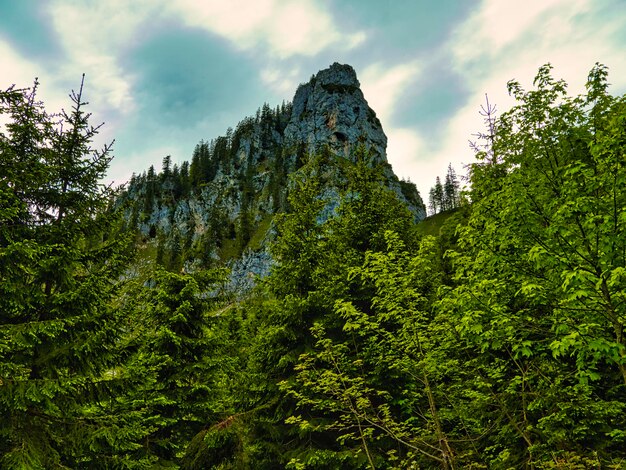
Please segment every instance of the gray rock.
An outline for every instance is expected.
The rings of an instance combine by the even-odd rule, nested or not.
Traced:
[[[306,142],[312,152],[327,143],[336,154],[349,158],[355,147],[361,142],[375,154],[375,163],[385,163],[387,138],[383,131],[382,126],[374,111],[370,108],[361,90],[355,71],[351,66],[335,63],[327,69],[322,70],[306,84],[299,87],[294,97],[292,114],[284,133],[285,142]]]
[[[304,142],[309,153],[313,153],[327,145],[335,155],[354,161],[356,147],[363,145],[370,153],[369,165],[382,166],[385,177],[385,185],[396,193],[414,213],[417,220],[425,217],[425,210],[422,200],[413,185],[399,181],[388,162],[386,153],[387,139],[380,121],[365,99],[356,74],[351,66],[334,63],[329,68],[319,71],[309,82],[298,87],[291,106],[283,106],[279,112],[268,113],[267,108],[256,118],[245,118],[235,131],[227,159],[221,156],[211,179],[189,193],[184,199],[163,196],[136,222],[145,238],[157,229],[160,236],[172,239],[174,232],[188,240],[205,243],[204,235],[218,232],[233,240],[233,232],[241,223],[243,210],[254,226],[252,230],[268,227],[263,222],[277,210],[284,208],[290,173],[296,170],[299,150]],[[256,277],[265,275],[270,268],[271,258],[266,249],[269,234],[260,244],[258,231],[255,235],[257,251],[246,250],[237,260],[229,260],[233,271],[230,282],[232,290],[244,292],[250,289]],[[338,167],[326,169],[325,179],[327,185],[319,196],[326,203],[319,223],[334,216],[342,196],[342,170]],[[145,185],[131,186],[126,197],[139,202],[148,193]],[[204,259],[218,257],[218,250],[208,242]],[[165,195],[174,193],[174,184],[164,181],[160,192]],[[184,268],[194,270],[199,263],[192,260]]]
[[[258,279],[268,275],[272,265],[272,260],[271,256],[267,250],[257,251],[247,250],[240,258],[233,261],[229,264],[231,271],[225,290],[239,298],[243,297],[253,289]]]
[[[373,165],[385,165],[384,171],[390,188],[411,208],[417,220],[423,219],[426,215],[424,206],[418,194],[408,198],[403,192],[399,180],[389,165],[386,152],[387,140],[380,121],[365,99],[355,72],[351,66],[334,63],[330,67],[319,72],[306,84],[301,85],[294,96],[292,114],[284,133],[284,140],[288,143],[306,142],[311,153],[327,144],[335,154],[352,160],[354,150],[361,144],[369,150]]]

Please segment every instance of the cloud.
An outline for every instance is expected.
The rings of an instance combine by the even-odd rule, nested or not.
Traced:
[[[129,2],[123,0],[91,1],[77,0],[53,0],[45,8],[58,42],[63,51],[63,56],[47,73],[54,77],[66,96],[68,89],[76,89],[80,83],[81,75],[86,74],[84,97],[89,103],[89,110],[93,112],[91,123],[107,122],[94,142],[94,147],[99,147],[119,136],[125,121],[138,111],[138,104],[136,99],[137,77],[130,68],[125,68],[121,61],[127,50],[141,41],[142,26],[159,21],[161,8],[160,1],[140,0]]]
[[[87,2],[75,0],[57,0],[49,6],[49,14],[66,56],[58,71],[60,76],[71,83],[75,83],[82,73],[86,73],[89,86],[91,101],[95,108],[103,110],[112,110],[124,114],[130,113],[135,108],[132,93],[134,82],[133,75],[121,67],[118,60],[124,50],[136,41],[139,27],[150,18],[156,18],[158,9],[157,3],[140,0],[129,2],[122,0],[112,0],[105,2]]]
[[[438,139],[429,141],[424,134],[418,135],[426,144],[428,159],[420,162],[421,174],[416,182],[422,195],[426,195],[436,176],[444,176],[448,163],[452,163],[458,173],[464,174],[463,166],[472,162],[475,156],[467,143],[475,133],[484,129],[479,111],[487,92],[490,103],[495,103],[501,114],[515,104],[506,89],[507,82],[512,79],[519,81],[525,89],[530,89],[539,66],[549,62],[554,66],[553,76],[568,81],[570,94],[583,93],[588,72],[597,60],[610,66],[609,80],[613,85],[612,92],[623,92],[626,88],[626,68],[620,36],[626,22],[626,12],[610,2],[603,2],[603,8],[591,9],[589,0],[537,0],[521,3],[485,0],[477,10],[451,34],[450,39],[438,53],[449,58],[454,71],[462,78],[467,91],[465,99],[450,116]]]
[[[399,98],[405,93],[405,88],[412,83],[418,78],[421,69],[416,61],[389,67],[387,64],[377,63],[367,67],[360,75],[361,87],[370,106],[377,114],[383,125],[391,123],[394,111]]]
[[[533,38],[541,37],[542,41],[551,36],[555,38],[566,38],[569,26],[573,17],[587,12],[589,0],[527,0],[523,2],[505,2],[494,0],[486,0],[456,31],[452,36],[452,51],[454,62],[462,67],[474,62],[481,64],[485,61],[499,56],[522,38],[526,41],[526,46],[531,46]]]
[[[265,57],[264,69],[259,70],[261,82],[283,95],[293,93],[297,85],[300,69],[284,60],[293,57],[310,57],[331,46],[343,51],[354,48],[366,38],[363,32],[342,32],[329,13],[312,0],[233,0],[228,2],[213,0],[202,2],[191,0],[135,0],[131,3],[124,0],[93,1],[71,0],[54,0],[47,10],[65,56],[54,71],[68,85],[74,86],[83,72],[87,75],[89,100],[100,116],[114,125],[106,128],[113,135],[119,117],[128,116],[142,109],[141,97],[154,90],[146,90],[143,72],[125,58],[162,37],[171,37],[173,32],[178,32],[181,38],[186,34],[203,44],[223,38],[237,50],[257,53],[257,57]],[[188,47],[176,52],[206,65],[206,70],[212,66],[217,74],[222,64],[210,64],[190,55]],[[244,70],[250,61],[240,55],[231,54]],[[169,74],[179,78],[190,71],[186,67]],[[162,70],[167,70],[167,64],[158,63]],[[183,82],[200,81],[200,76]],[[180,60],[173,60],[178,66],[184,63]],[[178,80],[169,87],[177,88]],[[198,37],[204,33],[205,41]]]
[[[264,84],[270,87],[276,92],[283,96],[289,96],[294,93],[299,83],[299,79],[301,76],[301,67],[286,67],[282,68],[278,66],[271,66],[262,69],[260,77]]]
[[[382,63],[377,63],[365,68],[359,77],[365,98],[380,119],[388,139],[387,156],[395,172],[399,177],[408,179],[420,174],[423,164],[418,158],[423,152],[425,147],[423,140],[416,130],[396,125],[394,121],[394,116],[402,97],[406,95],[408,87],[415,84],[421,73],[421,68],[417,61],[390,66]]]
[[[22,59],[6,42],[0,41],[0,68],[3,72],[3,78],[4,82],[1,89],[4,90],[5,86],[9,86],[14,85],[18,88],[23,88],[32,85],[33,81],[37,74],[35,65],[26,60]],[[4,131],[4,126],[10,121],[7,116],[0,114],[0,133]]]
[[[258,48],[263,44],[270,56],[281,60],[295,55],[313,56],[332,45],[336,45],[341,49],[352,49],[365,40],[365,35],[362,31],[350,34],[342,33],[329,14],[312,0],[233,0],[226,2],[215,0],[200,2],[193,0],[179,0],[171,3],[169,9],[181,17],[187,25],[205,29],[228,39],[241,49],[248,50]]]
[[[14,84],[19,88],[31,85],[34,79],[38,74],[37,72],[38,68],[35,64],[22,57],[7,43],[0,40],[0,70],[2,70],[4,84]]]
[[[415,130],[408,128],[392,128],[386,132],[388,139],[387,155],[396,175],[401,178],[415,180],[416,176],[418,179],[424,168],[424,162],[418,160],[418,156],[424,152],[425,148],[424,142]]]
[[[512,78],[526,82],[531,81],[540,65],[550,62],[570,85],[578,91],[582,91],[587,72],[596,61],[619,60],[609,65],[618,67],[622,78],[626,63],[619,52],[623,47],[619,37],[626,24],[626,10],[618,8],[620,1],[597,2],[591,9],[591,0],[533,0],[521,3],[484,0],[478,10],[456,29],[445,48],[456,72],[464,77],[470,90],[491,93],[486,87],[491,87],[499,80],[501,89]]]
[[[7,43],[0,40],[0,70],[2,70],[2,89],[12,85],[19,89],[33,86],[34,81],[40,74],[40,68],[34,63],[22,57]],[[69,99],[64,99],[67,95],[66,91],[61,92],[53,81],[42,80],[37,91],[37,96],[39,100],[43,101],[46,108],[51,113],[60,111],[63,107],[67,107],[69,103]],[[0,116],[0,127],[8,121],[4,116]]]

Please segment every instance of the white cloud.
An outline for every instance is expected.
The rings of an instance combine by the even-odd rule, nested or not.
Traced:
[[[14,84],[18,89],[32,86],[36,78],[41,76],[41,70],[36,64],[22,57],[6,42],[0,41],[0,70],[2,70],[2,89]],[[57,112],[68,105],[68,100],[66,99],[66,91],[62,92],[55,87],[52,81],[46,80],[42,78],[37,93],[37,98],[42,101],[49,112]],[[0,115],[0,127],[9,121]]]
[[[0,69],[2,72],[3,85],[15,84],[18,88],[31,85],[37,74],[37,65],[20,56],[8,43],[0,41]]]
[[[201,2],[193,0],[179,0],[169,4],[169,9],[182,17],[186,24],[206,29],[230,40],[239,48],[247,50],[264,45],[271,56],[281,60],[296,55],[313,56],[332,45],[336,45],[342,50],[354,48],[366,38],[363,32],[348,34],[342,33],[339,27],[333,20],[330,14],[312,0],[233,0],[226,2],[219,0],[212,0]]]
[[[531,47],[537,38],[544,40],[549,37],[566,39],[571,20],[587,11],[590,0],[527,0],[523,2],[516,2],[496,0],[484,0],[481,5],[452,35],[451,49],[455,65],[462,67],[472,62],[482,65],[484,61],[510,52],[510,48],[523,38],[527,47]]]
[[[626,26],[626,10],[616,8],[608,18],[601,18],[601,9],[592,9],[590,0],[535,0],[521,3],[496,0],[485,0],[477,11],[458,27],[440,53],[449,56],[455,72],[461,76],[468,91],[467,98],[450,118],[437,142],[429,142],[424,135],[419,137],[427,144],[428,153],[423,155],[419,165],[421,172],[416,174],[418,188],[424,198],[437,176],[444,176],[448,163],[452,163],[458,173],[464,174],[463,165],[473,162],[474,156],[468,144],[474,133],[484,130],[479,111],[487,93],[491,103],[495,103],[500,113],[510,108],[514,102],[505,89],[507,82],[512,79],[519,81],[525,89],[530,89],[539,66],[549,62],[554,66],[553,75],[566,80],[570,94],[583,93],[587,74],[596,61],[609,65],[609,78],[614,93],[623,93],[626,89],[626,62],[619,36]]]
[[[59,67],[59,74],[63,79],[75,82],[79,80],[82,73],[86,74],[91,104],[98,109],[111,109],[122,112],[129,112],[133,109],[132,88],[132,77],[125,73],[118,62],[118,57],[124,45],[129,43],[137,24],[145,18],[145,11],[128,8],[127,3],[117,0],[109,2],[83,2],[66,0],[54,2],[49,8],[52,23],[67,56]]]
[[[406,87],[417,79],[420,72],[420,68],[416,62],[411,62],[390,67],[380,63],[377,63],[367,67],[360,75],[361,86],[367,101],[372,109],[374,109],[384,125],[391,124],[392,116],[398,100],[406,91]]]
[[[394,125],[394,113],[398,106],[400,98],[407,94],[407,88],[416,82],[421,72],[421,68],[417,61],[392,66],[377,63],[367,67],[359,76],[363,93],[370,107],[375,111],[381,122],[388,138],[387,157],[397,175],[401,178],[416,180],[416,178],[420,179],[424,169],[424,162],[419,160],[419,156],[423,154],[425,147],[423,139],[415,130]]]
[[[299,83],[299,79],[301,76],[301,70],[299,67],[287,68],[283,70],[278,67],[267,67],[261,71],[261,80],[268,86],[283,96],[289,96],[294,93]]]
[[[396,175],[401,178],[414,180],[420,178],[421,174],[424,170],[424,162],[415,158],[424,152],[424,143],[417,132],[408,128],[392,128],[386,132],[388,139],[387,155]]]

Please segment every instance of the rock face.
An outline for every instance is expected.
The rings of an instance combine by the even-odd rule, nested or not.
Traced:
[[[385,185],[391,189],[405,202],[418,220],[425,217],[425,207],[414,184],[398,180],[388,162],[386,152],[387,140],[379,120],[365,99],[355,72],[351,66],[335,63],[312,77],[309,82],[298,87],[292,103],[272,109],[267,104],[258,110],[255,117],[246,118],[224,136],[197,145],[191,162],[158,173],[153,169],[132,179],[119,204],[124,205],[127,222],[138,229],[144,245],[158,245],[156,252],[183,252],[184,266],[189,269],[219,261],[229,261],[233,271],[232,285],[249,285],[251,277],[267,273],[271,260],[266,250],[273,215],[285,209],[290,175],[306,162],[307,157],[327,147],[337,157],[354,161],[356,148],[362,144],[369,152],[369,164],[382,168]],[[342,173],[338,167],[319,197],[329,202],[326,217],[331,217],[341,197]]]
[[[375,156],[376,163],[386,162],[386,152],[387,138],[375,113],[369,106],[361,90],[355,71],[351,66],[335,63],[311,78],[310,82],[299,87],[293,99],[293,108],[290,120],[285,130],[284,137],[286,142],[306,142],[311,150],[327,143],[336,154],[349,158],[353,149],[360,143],[365,144]]]
[[[370,108],[362,92],[354,69],[349,65],[334,63],[330,67],[319,72],[307,83],[299,86],[294,97],[292,112],[283,137],[286,144],[302,142],[307,144],[309,152],[314,152],[324,145],[328,145],[335,154],[351,160],[358,145],[363,145],[369,150],[373,165],[383,165],[388,187],[395,191],[399,198],[405,202],[413,212],[417,220],[425,218],[426,213],[423,201],[412,183],[400,182],[388,162],[386,152],[387,138],[374,110]]]

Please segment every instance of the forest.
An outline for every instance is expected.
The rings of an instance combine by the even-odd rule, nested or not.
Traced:
[[[229,288],[229,266],[208,258],[191,269],[163,243],[160,255],[147,259],[138,225],[146,213],[120,204],[120,192],[103,184],[113,148],[91,149],[99,128],[90,125],[81,88],[72,94],[72,110],[52,115],[37,98],[37,86],[0,91],[0,208],[0,469],[102,468],[263,469],[626,469],[626,96],[610,95],[607,68],[598,64],[589,73],[585,95],[569,96],[566,82],[553,78],[549,64],[540,68],[530,91],[512,80],[507,87],[517,104],[499,116],[488,113],[460,194],[453,169],[430,193],[430,217],[419,222],[396,193],[381,184],[385,169],[373,163],[365,146],[354,149],[353,163],[326,151],[303,153],[295,171],[287,175],[289,191],[274,199],[276,212],[271,221],[271,270],[242,295]],[[174,167],[164,160],[164,172],[143,177],[154,191],[177,199],[212,178],[212,168],[202,164],[203,143],[191,163]],[[256,237],[243,217],[236,227],[213,226],[239,253]],[[342,177],[332,209],[320,194],[337,171]],[[290,106],[284,104],[266,118],[278,126]],[[189,242],[185,252],[201,253],[202,245]]]

